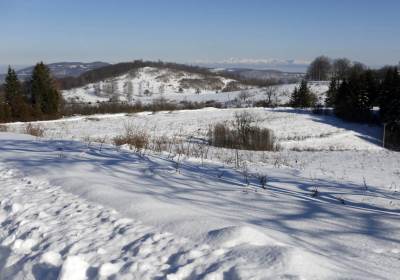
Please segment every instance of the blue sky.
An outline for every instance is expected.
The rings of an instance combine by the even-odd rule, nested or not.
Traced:
[[[333,57],[347,57],[371,65],[396,64],[400,59],[400,0],[321,0],[317,1],[269,0],[126,0],[105,1],[99,0],[0,0],[0,23],[1,27],[0,64],[30,64],[40,60],[47,62],[66,61],[92,61],[99,60],[111,62],[125,61],[140,58],[146,59],[185,62],[201,60],[210,61],[220,61],[228,58],[275,59],[295,59],[308,61],[321,54]]]

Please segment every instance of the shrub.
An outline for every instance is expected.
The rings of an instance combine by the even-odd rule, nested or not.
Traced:
[[[7,132],[8,130],[8,126],[4,125],[0,125],[0,132]]]
[[[241,89],[239,83],[235,81],[232,81],[228,83],[222,90],[222,92],[230,92],[237,91]]]
[[[147,148],[147,147],[149,143],[149,136],[145,130],[138,127],[134,126],[131,124],[126,124],[124,125],[125,131],[123,135],[114,137],[113,141],[116,146],[127,145],[129,146],[129,148],[134,150],[137,152],[139,152]]]
[[[217,123],[209,132],[209,143],[214,146],[235,149],[253,150],[260,151],[274,151],[278,149],[278,147],[275,143],[275,139],[271,130],[266,128],[262,128],[255,126],[251,126],[244,128],[230,128],[227,123]]]
[[[34,125],[30,123],[25,127],[25,133],[36,137],[43,137],[45,132],[44,128],[39,125]]]

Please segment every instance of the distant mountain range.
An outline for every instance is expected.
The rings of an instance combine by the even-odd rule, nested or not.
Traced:
[[[243,68],[261,70],[278,70],[284,72],[305,73],[310,62],[302,60],[296,60],[292,59],[290,60],[268,59],[230,58],[225,60],[215,61],[199,60],[189,63],[191,64],[200,66],[204,67],[217,68]]]
[[[54,78],[74,77],[78,77],[83,73],[88,71],[110,65],[109,63],[101,62],[92,62],[88,63],[76,62],[61,62],[55,63],[47,64]],[[29,79],[32,73],[34,66],[29,67],[25,68],[16,71],[19,78],[23,80]],[[0,82],[4,81],[6,74],[0,74]]]
[[[305,74],[301,72],[287,72],[276,70],[263,70],[259,69],[241,68],[216,68],[211,71],[218,73],[225,73],[238,75],[240,77],[246,79],[265,80],[269,80],[274,79],[282,83],[288,83],[297,82],[303,78],[304,78]]]

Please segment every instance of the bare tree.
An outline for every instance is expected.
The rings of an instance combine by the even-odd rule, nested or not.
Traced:
[[[138,85],[138,95],[141,96],[143,95],[143,83],[141,80]]]
[[[267,101],[269,106],[273,105],[273,104],[277,98],[277,95],[278,91],[276,86],[268,85],[270,86],[267,86],[264,93],[267,98]],[[275,103],[274,105],[276,105]]]
[[[133,91],[134,91],[133,87],[133,83],[132,81],[128,81],[127,85],[126,86],[126,93],[128,102],[132,102],[133,100]]]
[[[115,79],[114,78],[111,82],[111,90],[112,98],[114,101],[118,101],[119,99],[119,92],[118,81]]]
[[[331,60],[329,57],[323,56],[319,56],[311,63],[308,69],[307,74],[308,79],[313,80],[320,81],[325,80],[329,80],[332,70],[332,65]]]
[[[97,83],[93,85],[93,87],[94,95],[99,96],[101,95],[101,91],[100,84]]]
[[[165,93],[165,85],[163,84],[162,83],[159,87],[159,94],[161,94],[161,95]]]
[[[102,84],[102,91],[103,95],[111,97],[113,93],[113,90],[112,83],[110,82],[106,82]]]
[[[338,58],[340,59],[335,59],[333,63],[333,73],[336,78],[340,80],[342,80],[347,77],[348,77],[352,64],[350,60],[346,58]]]

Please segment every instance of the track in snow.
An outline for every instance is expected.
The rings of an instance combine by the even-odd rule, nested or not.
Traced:
[[[255,277],[259,279],[261,275],[277,276],[292,276],[297,279],[296,274],[301,272],[295,264],[300,264],[304,270],[305,262],[298,262],[305,253],[276,242],[259,232],[247,227],[232,227],[210,232],[208,244],[196,244],[185,238],[178,237],[166,232],[160,232],[137,221],[121,217],[116,211],[88,202],[83,199],[64,192],[59,187],[50,185],[47,182],[26,177],[17,171],[0,166],[0,279],[106,279],[112,275],[120,279],[184,279],[189,278],[222,279],[226,277],[231,279]]]

